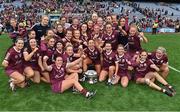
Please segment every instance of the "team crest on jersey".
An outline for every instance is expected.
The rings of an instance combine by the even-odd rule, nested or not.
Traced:
[[[109,57],[110,60],[112,60],[112,57]]]
[[[19,57],[22,57],[22,54],[19,54]]]
[[[18,57],[18,55],[15,55],[15,59],[19,58]]]
[[[125,61],[125,59],[122,59],[123,64]]]
[[[145,64],[144,62],[144,66],[147,66],[146,62]]]

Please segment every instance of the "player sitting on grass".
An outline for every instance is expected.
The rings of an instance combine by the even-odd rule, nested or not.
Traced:
[[[82,87],[80,83],[79,83],[77,79],[78,74],[76,73],[72,73],[69,75],[67,75],[66,71],[71,67],[77,64],[82,61],[85,57],[83,54],[80,58],[75,61],[71,63],[63,64],[63,60],[62,57],[57,57],[56,56],[55,63],[51,65],[47,65],[47,62],[48,58],[44,58],[43,65],[44,65],[46,70],[50,72],[50,79],[52,91],[56,93],[62,93],[66,90],[74,86],[79,92],[87,98],[89,98],[93,97],[96,93],[97,92],[92,92],[88,91]]]
[[[135,70],[135,79],[136,83],[141,84],[146,84],[150,87],[162,92],[166,94],[171,97],[175,95],[176,92],[175,91],[172,86],[171,86],[156,72],[154,72],[154,70],[159,71],[159,69],[152,61],[147,58],[148,55],[146,51],[142,51],[136,61],[136,64],[133,65]],[[154,78],[162,84],[165,86],[162,88],[153,82]]]

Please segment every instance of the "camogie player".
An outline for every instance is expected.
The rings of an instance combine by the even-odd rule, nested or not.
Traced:
[[[45,46],[41,46],[41,51],[43,59],[45,57],[49,58],[48,59],[47,63],[49,64],[49,65],[53,63],[53,56],[55,49],[54,47],[55,43],[55,39],[54,38],[50,36],[46,36],[44,41],[46,42],[43,44]],[[41,80],[47,83],[51,82],[50,81],[49,77],[49,73],[47,71],[43,71],[42,73],[43,77],[41,77]]]
[[[118,27],[120,31],[120,37],[118,39],[118,44],[122,44],[124,47],[125,48],[127,49],[128,43],[128,38],[127,37],[129,30],[128,25],[127,27],[125,22],[126,22],[125,18],[121,18],[119,23],[121,24],[118,26]]]
[[[156,73],[160,70],[159,69],[152,61],[148,59],[148,55],[146,51],[141,51],[140,55],[139,56],[136,60],[136,64],[132,65],[134,66],[135,74],[135,79],[136,83],[141,84],[146,84],[150,87],[155,89],[168,95],[169,96],[173,96],[175,95],[175,91],[172,86],[170,86],[158,73]],[[164,88],[162,88],[153,82],[154,78],[158,81],[166,87]],[[158,71],[156,72],[154,72],[154,70],[156,71]]]
[[[81,52],[79,51],[83,49],[82,43],[82,40],[80,38],[81,34],[80,36],[80,31],[78,30],[74,30],[73,35],[72,43],[74,50],[73,48],[74,53],[76,53]]]
[[[7,76],[11,78],[10,81],[10,86],[13,92],[15,90],[15,86],[17,86],[23,88],[26,86],[25,80],[25,76],[23,74],[24,70],[23,63],[23,55],[22,51],[24,44],[24,43],[23,39],[19,38],[15,41],[15,45],[9,48],[6,54],[5,58],[2,63],[2,66],[6,67],[5,68],[5,72],[7,75]]]
[[[100,57],[101,54],[98,48],[95,47],[95,42],[93,40],[89,40],[88,43],[88,47],[84,49],[84,53],[86,56],[86,57],[83,61],[83,71],[86,72],[88,68],[88,65],[91,64],[95,65],[95,69],[98,75],[100,75],[101,70],[101,66]]]
[[[98,25],[94,25],[94,29],[91,35],[90,34],[90,39],[94,40],[95,42],[95,46],[97,47],[101,46],[102,47],[104,43],[103,43],[102,39],[103,37],[103,33],[100,33],[100,27]]]
[[[167,54],[166,53],[166,49],[163,47],[158,47],[155,52],[149,53],[149,57],[148,55],[149,59],[151,59],[153,61],[156,66],[160,68],[161,76],[165,79],[166,79],[169,73],[168,60]]]
[[[124,49],[123,45],[119,44],[117,50],[116,59],[115,63],[116,67],[114,77],[114,81],[113,79],[112,84],[117,84],[119,81],[119,79],[123,88],[124,86],[124,88],[128,86],[129,81],[131,78],[131,77],[128,70],[132,70],[133,68],[131,66],[131,61],[130,63],[129,58],[125,50]]]
[[[65,47],[65,51],[62,57],[63,59],[64,64],[70,63],[75,61],[76,60],[80,57],[81,57],[81,55],[79,52],[78,54],[73,52],[73,45],[70,44]],[[82,73],[82,62],[80,62],[74,66],[68,68],[70,69],[66,72],[68,73]]]
[[[129,30],[128,41],[128,50],[130,53],[134,53],[133,54],[142,50],[141,44],[141,40],[142,41],[146,43],[149,41],[147,39],[142,32],[138,34],[137,26],[135,25],[131,25]]]
[[[41,53],[38,47],[37,48],[37,43],[35,39],[31,38],[30,40],[29,38],[29,47],[27,47],[25,48],[23,53],[25,62],[24,63],[25,68],[24,71],[25,73],[30,75],[32,77],[28,77],[26,78],[31,78],[32,81],[36,83],[40,83],[40,71],[44,71],[44,68],[42,64],[42,58]]]
[[[89,36],[87,32],[87,23],[86,25],[85,23],[81,25],[81,35],[80,39],[82,40],[83,48],[86,48],[87,47],[88,39],[89,41]]]
[[[80,83],[77,81],[76,76],[79,74],[75,73],[72,73],[69,75],[68,76],[66,70],[70,68],[71,67],[75,66],[77,64],[82,61],[83,58],[84,60],[84,56],[82,56],[82,57],[71,63],[69,63],[63,64],[63,60],[62,57],[57,57],[56,56],[55,63],[51,65],[47,65],[46,61],[47,61],[48,58],[44,58],[44,60],[43,65],[44,65],[46,70],[50,72],[50,76],[51,86],[52,91],[56,93],[62,93],[66,90],[72,87],[74,87],[83,95],[87,98],[92,98],[95,94],[97,92],[91,92],[82,87]]]
[[[57,41],[55,45],[55,50],[53,56],[53,60],[55,60],[55,58],[61,56],[62,57],[64,53],[64,47],[62,41]]]
[[[67,30],[66,33],[65,38],[62,39],[62,40],[64,44],[64,46],[68,46],[67,45],[72,43],[73,33],[71,30]]]
[[[101,50],[102,54],[102,69],[100,73],[99,80],[101,82],[105,80],[108,75],[108,80],[107,84],[110,85],[112,80],[112,77],[115,71],[115,53],[113,52],[111,43],[106,42],[105,45],[104,50]]]
[[[111,42],[111,44],[112,46],[113,44],[112,49],[114,52],[117,48],[118,42],[117,44],[118,41],[119,33],[113,30],[112,25],[110,24],[106,24],[105,29],[106,27],[106,30],[103,35],[103,39],[102,37],[103,42],[107,43],[105,42]]]
[[[137,26],[135,25],[131,25],[129,31],[129,35],[127,36],[128,38],[128,50],[127,48],[128,54],[131,58],[132,56],[131,62],[132,60],[132,64],[134,62],[139,54],[139,53],[142,49],[141,45],[141,41],[147,43],[148,41],[146,37],[144,36],[143,32],[141,32],[138,34]]]

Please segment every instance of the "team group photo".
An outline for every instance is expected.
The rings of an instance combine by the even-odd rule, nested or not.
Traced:
[[[179,82],[180,64],[179,52],[180,38],[180,4],[175,1],[165,1],[148,2],[143,0],[131,1],[76,0],[37,0],[33,1],[29,0],[1,0],[0,3],[0,60],[1,64],[0,69],[1,78],[0,95],[1,100],[0,107],[1,111],[71,111],[176,111],[180,110]]]

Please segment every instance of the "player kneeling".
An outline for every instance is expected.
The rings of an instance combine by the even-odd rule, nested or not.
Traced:
[[[160,68],[160,73],[163,78],[166,79],[169,73],[168,60],[167,54],[166,53],[166,49],[163,47],[158,47],[155,52],[149,53],[149,57],[148,55],[149,59],[151,59],[153,61],[156,66]]]
[[[88,69],[88,65],[92,64],[95,65],[95,70],[96,70],[98,75],[99,75],[101,70],[101,67],[100,62],[101,64],[100,59],[100,53],[99,49],[95,47],[95,42],[93,40],[89,40],[88,43],[88,47],[84,49],[84,53],[86,56],[86,57],[83,61],[83,70],[85,73]]]
[[[52,91],[56,93],[62,93],[66,90],[72,87],[74,87],[83,95],[87,98],[90,98],[94,96],[96,92],[92,92],[88,91],[82,87],[80,83],[78,82],[76,78],[77,74],[78,73],[73,73],[69,75],[66,74],[66,70],[82,61],[85,57],[84,55],[82,56],[78,59],[75,61],[71,63],[63,64],[63,60],[62,57],[56,57],[55,62],[54,64],[48,66],[46,61],[47,61],[48,58],[45,58],[43,64],[44,65],[46,70],[50,72],[50,78]]]
[[[127,54],[125,52],[124,48],[121,44],[119,45],[118,46],[117,51],[115,65],[116,63],[116,68],[114,76],[113,76],[114,78],[112,82],[112,84],[117,84],[119,81],[120,79],[122,87],[127,87],[130,79],[131,79],[131,77],[129,73],[128,69],[131,70],[132,70],[131,63],[128,59]]]
[[[172,86],[169,85],[157,72],[153,72],[154,70],[159,71],[159,69],[152,61],[147,58],[148,54],[146,53],[148,52],[142,51],[136,61],[137,61],[135,65],[134,64],[135,73],[135,77],[136,83],[141,84],[146,84],[150,87],[162,92],[168,95],[169,96],[174,96],[176,92],[175,91]],[[166,87],[162,88],[153,82],[154,78]]]
[[[100,73],[99,80],[101,82],[105,80],[108,75],[108,80],[107,85],[111,85],[112,77],[115,71],[115,54],[112,50],[112,48],[111,43],[107,43],[109,42],[105,43],[105,45],[104,50],[100,50],[102,51],[102,59],[103,57],[102,62],[103,66],[102,64],[102,69]]]

